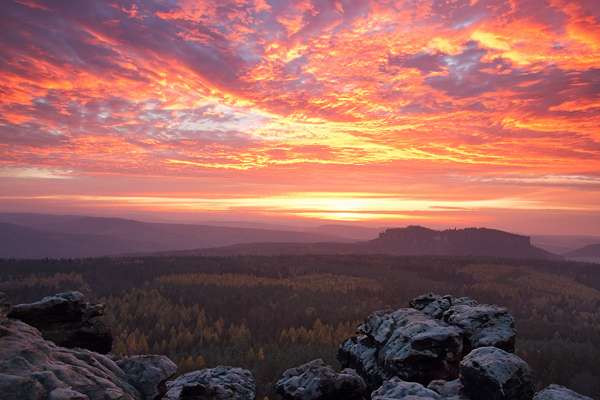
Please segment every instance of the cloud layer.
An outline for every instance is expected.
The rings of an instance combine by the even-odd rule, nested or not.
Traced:
[[[240,186],[235,196],[256,199],[257,193],[243,185],[266,185],[271,195],[304,198],[304,193],[356,193],[415,198],[426,197],[427,201],[466,202],[481,197],[498,202],[511,198],[535,202],[540,209],[573,209],[598,212],[600,181],[600,6],[588,0],[422,0],[400,1],[327,0],[113,1],[67,0],[56,2],[37,0],[7,0],[0,5],[0,160],[5,170],[1,179],[23,179],[23,169],[83,179],[105,176],[146,178],[199,179],[217,196],[221,192],[215,181]],[[206,195],[190,188],[185,196],[195,198]],[[171,192],[169,185],[153,194]],[[367,214],[379,205],[364,206]],[[506,208],[524,208],[512,202]],[[120,193],[129,197],[127,186]]]

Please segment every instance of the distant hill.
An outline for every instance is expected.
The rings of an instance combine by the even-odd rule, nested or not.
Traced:
[[[149,223],[119,218],[109,218],[78,216],[62,216],[39,214],[0,213],[0,222],[13,224],[4,228],[1,238],[0,257],[27,258],[61,257],[66,258],[113,255],[127,253],[143,253],[161,251],[220,247],[240,243],[265,242],[340,242],[351,243],[357,240],[324,234],[317,234],[306,232],[185,224]]]
[[[562,254],[576,250],[585,246],[597,243],[600,243],[600,236],[570,235],[531,235],[531,244],[535,246],[556,254]]]
[[[569,260],[576,261],[582,261],[596,263],[600,264],[600,243],[596,243],[594,244],[588,245],[572,251],[563,254],[563,257]]]
[[[142,243],[109,236],[85,234],[72,234],[31,228],[0,222],[0,258],[78,258],[93,257],[130,252],[149,252],[159,250],[167,250],[170,248],[157,243]]]
[[[418,226],[411,226],[404,228],[393,228],[379,234],[379,238],[364,242],[350,244],[342,243],[264,243],[238,244],[226,247],[161,253],[167,255],[195,255],[218,256],[245,255],[309,254],[381,254],[404,255],[488,255],[518,258],[561,259],[563,257],[538,248],[531,245],[529,237],[492,229],[480,228],[472,228],[438,231]]]

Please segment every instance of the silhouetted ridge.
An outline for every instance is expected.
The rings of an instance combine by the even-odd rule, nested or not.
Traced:
[[[589,245],[564,254],[562,254],[566,257],[600,257],[600,243]]]
[[[386,249],[392,250],[394,254],[402,254],[469,255],[501,255],[521,257],[531,256],[541,250],[531,246],[529,237],[510,233],[494,229],[480,228],[450,229],[442,231],[438,231],[419,226],[409,226],[405,228],[392,228],[380,233],[379,238],[369,242]]]

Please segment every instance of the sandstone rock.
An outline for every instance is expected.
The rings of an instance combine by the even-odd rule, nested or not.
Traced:
[[[390,380],[383,382],[382,386],[371,394],[371,400],[390,400],[395,399],[418,400],[442,400],[442,397],[437,393],[432,390],[426,388],[418,383],[401,381],[403,380],[395,377]]]
[[[285,371],[281,379],[276,383],[275,387],[276,393],[280,394],[284,399],[291,400],[358,400],[365,396],[367,391],[367,387],[363,379],[353,369],[345,369],[339,374],[335,372],[331,366],[325,366],[321,359],[317,359],[301,366],[296,368],[289,369]]]
[[[449,326],[444,322],[433,319],[415,309],[400,309],[396,311],[379,311],[371,314],[357,330],[365,336],[354,338],[350,338],[340,345],[338,352],[338,359],[345,368],[353,368],[360,374],[372,390],[376,388],[385,380],[395,376],[405,380],[427,383],[434,379],[455,379],[458,375],[458,364],[462,350],[462,339],[459,330]]]
[[[460,381],[469,397],[475,399],[504,400],[531,400],[534,393],[534,387],[530,379],[531,369],[524,361],[515,355],[495,347],[482,347],[474,350],[466,356],[460,364]]]
[[[45,341],[38,330],[20,321],[7,318],[0,322],[0,400],[27,399],[35,400],[58,399],[78,399],[101,400],[112,399],[131,400],[140,398],[139,392],[128,383],[126,374],[109,357],[83,349],[70,349],[59,347],[50,341]]]
[[[89,320],[103,314],[104,304],[90,305],[82,292],[71,291],[44,298],[40,301],[29,304],[22,304],[13,306],[8,316],[14,319],[18,319],[38,329],[46,340],[52,340],[57,346],[72,348],[79,347],[105,354],[111,350],[113,338],[108,328],[103,323]]]
[[[477,306],[477,301],[469,299],[468,297],[462,297],[457,299],[449,295],[442,296],[431,293],[421,295],[411,300],[409,303],[411,307],[416,309],[433,318],[438,319],[442,319],[444,313],[453,306],[459,305]]]
[[[560,385],[552,384],[547,387],[533,396],[533,400],[592,400],[591,398],[581,395],[575,392]]]
[[[162,399],[167,400],[206,400],[210,399],[227,400],[254,400],[255,396],[255,381],[250,371],[244,369],[225,366],[218,366],[216,368],[190,372],[181,376],[174,380],[166,383],[168,391]]]
[[[5,294],[1,292],[0,293],[0,320],[1,320],[6,317],[9,313],[11,309],[11,303],[9,297]]]
[[[382,382],[392,377],[390,373],[381,367],[378,362],[377,355],[379,348],[375,346],[373,338],[368,336],[362,336],[360,337],[353,337],[349,338],[340,345],[338,349],[337,358],[344,368],[350,368],[355,370],[364,380],[370,390],[374,390],[380,386]]]
[[[508,312],[506,308],[493,305],[454,305],[443,314],[443,320],[450,325],[459,327],[464,332],[465,352],[468,352],[474,348],[491,346],[499,348],[508,352],[514,353],[516,332],[514,325],[514,319]]]
[[[439,394],[442,399],[455,400],[469,400],[464,391],[464,387],[458,378],[457,380],[451,381],[435,380],[429,383],[427,388],[432,390]]]
[[[48,400],[88,400],[87,396],[80,393],[67,388],[58,388],[49,393]]]
[[[177,370],[177,366],[166,356],[156,355],[138,355],[117,360],[116,363],[126,374],[128,382],[138,390],[141,396],[140,400],[151,400],[160,398],[167,392],[166,381],[174,376]]]

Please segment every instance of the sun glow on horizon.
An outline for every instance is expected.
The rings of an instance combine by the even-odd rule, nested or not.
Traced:
[[[122,0],[118,7],[93,0],[80,0],[75,8],[60,2],[48,7],[38,0],[23,2],[7,0],[0,6],[5,22],[0,30],[3,57],[0,67],[0,188],[8,195],[0,198],[0,210],[20,199],[37,199],[35,204],[25,201],[21,209],[35,211],[60,200],[117,209],[145,208],[176,211],[209,209],[215,212],[356,221],[457,218],[486,222],[495,218],[491,210],[510,210],[537,213],[553,210],[588,213],[600,211],[600,14],[585,0],[507,0],[394,2],[371,0],[365,2],[339,1],[178,0],[171,2]],[[130,185],[145,187],[131,197]]]

